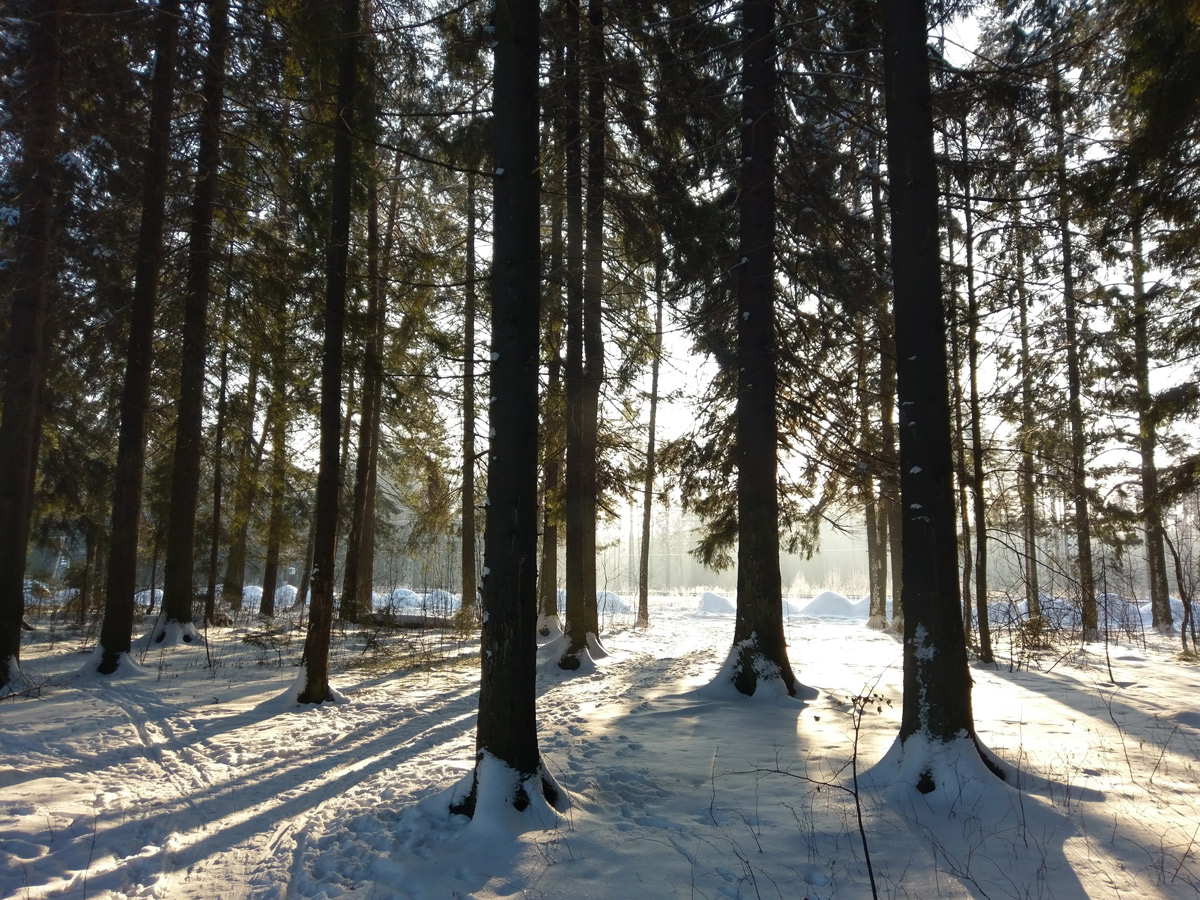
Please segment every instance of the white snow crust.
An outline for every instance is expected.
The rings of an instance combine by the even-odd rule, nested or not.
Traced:
[[[1135,640],[1114,628],[1109,643],[1048,649],[1016,659],[1002,627],[996,642],[1002,665],[972,667],[978,738],[1009,768],[1006,782],[986,769],[972,741],[896,743],[901,709],[901,646],[896,636],[868,629],[863,615],[793,615],[785,626],[797,678],[821,692],[807,703],[769,692],[744,699],[718,674],[730,657],[733,613],[695,596],[651,597],[650,629],[634,630],[631,616],[613,615],[602,638],[610,656],[572,674],[545,666],[554,644],[540,649],[537,688],[539,742],[545,769],[564,795],[554,807],[528,782],[529,809],[518,814],[508,802],[515,776],[494,758],[481,761],[480,801],[474,820],[449,813],[450,801],[469,789],[474,763],[479,649],[451,632],[338,628],[331,657],[342,702],[303,707],[295,703],[303,629],[297,622],[277,649],[253,614],[208,631],[208,647],[154,650],[110,679],[84,667],[95,635],[40,620],[22,648],[22,671],[32,689],[0,701],[0,897],[205,900],[213,898],[551,898],[793,898],[859,900],[872,894],[857,817],[859,810],[881,898],[1195,898],[1200,889],[1200,714],[1195,710],[1200,668],[1178,657],[1178,640],[1139,630]],[[923,795],[914,783],[928,769],[937,789]]]

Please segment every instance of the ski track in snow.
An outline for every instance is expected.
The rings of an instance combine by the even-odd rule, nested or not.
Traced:
[[[281,698],[296,670],[256,666],[230,652],[213,678],[189,647],[160,658],[158,671],[110,682],[59,674],[37,698],[0,704],[0,896],[39,898],[444,898],[803,897],[819,900],[871,896],[849,777],[856,736],[860,775],[887,752],[900,714],[900,644],[852,619],[789,619],[789,652],[800,680],[821,692],[807,704],[765,697],[742,702],[706,688],[723,661],[733,629],[730,615],[695,615],[692,599],[653,612],[649,631],[619,630],[603,636],[611,655],[584,673],[566,674],[541,664],[538,681],[539,740],[546,768],[571,799],[560,818],[512,831],[448,814],[446,791],[472,770],[478,667],[461,661],[424,671],[344,672],[333,679],[347,702],[288,710]],[[1197,816],[1200,716],[1195,713],[1196,670],[1153,650],[1113,646],[1114,686],[1101,656],[1047,658],[1039,671],[974,667],[976,719],[982,741],[1020,773],[1023,792],[963,782],[957,798],[860,790],[875,875],[887,897],[1200,897],[1200,821]],[[68,674],[83,658],[60,651],[43,659]],[[869,694],[860,731],[854,734],[853,697]]]

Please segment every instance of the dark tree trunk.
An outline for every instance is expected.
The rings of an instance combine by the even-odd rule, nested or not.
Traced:
[[[374,562],[375,548],[378,465],[383,419],[382,395],[383,381],[383,362],[387,295],[385,289],[388,279],[388,263],[392,258],[393,239],[399,207],[400,188],[399,179],[403,156],[396,153],[394,173],[382,248],[382,257],[373,268],[369,265],[370,290],[377,295],[373,298],[375,314],[369,324],[371,337],[367,349],[367,366],[374,419],[369,450],[366,490],[362,520],[361,546],[359,551],[357,596],[359,609],[373,609]]]
[[[21,679],[19,666],[24,600],[25,561],[29,533],[39,428],[39,397],[46,366],[47,314],[54,275],[51,252],[59,122],[60,39],[63,11],[61,0],[24,4],[28,54],[25,66],[26,91],[21,154],[17,176],[22,189],[14,268],[14,286],[8,332],[7,366],[0,423],[0,520],[6,524],[0,535],[0,690],[16,687]]]
[[[100,528],[94,523],[89,522],[84,529],[85,551],[85,564],[79,591],[79,616],[78,623],[82,628],[86,623],[86,615],[91,603],[92,587],[100,540]]]
[[[973,622],[972,594],[973,556],[971,549],[972,533],[967,488],[969,478],[966,460],[966,444],[963,414],[961,341],[958,269],[955,263],[954,229],[947,227],[947,254],[950,261],[949,278],[948,326],[949,330],[951,404],[953,412],[953,443],[960,532],[962,612],[964,639],[970,641]],[[952,215],[950,175],[945,176],[945,205],[947,218]],[[948,138],[945,144],[946,156],[950,154]]]
[[[1036,426],[1033,401],[1034,388],[1030,349],[1028,316],[1030,301],[1025,279],[1025,262],[1023,246],[1018,235],[1016,256],[1018,301],[1019,305],[1020,357],[1022,389],[1021,467],[1020,490],[1021,496],[1026,596],[1028,616],[1033,619],[1041,615],[1037,541],[1036,476],[1034,453],[1034,437]]]
[[[269,480],[270,486],[270,509],[267,532],[267,541],[260,611],[261,616],[276,616],[275,599],[278,582],[278,573],[284,522],[284,511],[283,506],[286,478],[287,447],[286,383],[283,348],[286,344],[286,333],[280,332],[272,363],[273,372],[272,385],[272,401],[269,407],[267,427],[271,435],[272,451]]]
[[[899,467],[894,420],[896,396],[896,359],[894,315],[882,290],[876,308],[876,324],[879,342],[880,360],[880,452],[882,471],[880,479],[879,526],[881,543],[885,542],[891,565],[893,612],[891,626],[896,631],[903,631],[902,589],[903,577],[901,511],[899,503]],[[885,238],[885,217],[881,179],[877,175],[872,180],[872,217],[875,270],[881,283],[890,285],[889,252]],[[874,171],[879,172],[879,159],[874,158]]]
[[[562,471],[563,451],[557,440],[560,429],[547,429],[554,444],[547,447],[544,464],[543,505],[543,522],[539,587],[539,616],[548,619],[558,617],[558,597],[557,580],[559,535],[558,514],[553,506],[562,489]],[[552,403],[561,404],[561,357],[556,348],[549,363],[547,396]],[[549,634],[549,623],[544,634]]]
[[[170,138],[177,60],[180,0],[160,0],[156,17],[156,47],[150,99],[150,121],[143,170],[143,194],[122,395],[106,580],[105,609],[99,642],[102,649],[98,670],[105,675],[116,671],[122,654],[130,653],[135,610],[138,542],[146,448],[146,418],[151,396],[152,356],[155,308],[157,304],[159,273],[162,266],[166,192],[171,145]]]
[[[736,450],[738,510],[737,603],[734,637],[734,685],[742,694],[753,695],[764,678],[779,677],[789,694],[796,694],[796,682],[787,655],[783,625],[778,536],[776,377],[776,347],[774,310],[775,166],[777,135],[777,83],[774,0],[745,0],[742,13],[743,75],[740,199],[740,259],[737,266],[738,277]]]
[[[579,654],[586,650],[587,616],[584,606],[589,595],[594,599],[596,584],[587,582],[586,541],[588,500],[585,494],[586,487],[584,349],[584,214],[582,160],[581,95],[581,18],[578,0],[567,0],[565,44],[567,48],[564,84],[565,190],[566,212],[566,290],[567,316],[566,395],[565,535],[566,603],[564,627],[569,644],[559,664],[573,670],[580,665]]]
[[[224,444],[228,412],[229,351],[228,333],[231,310],[231,294],[227,291],[223,320],[222,348],[219,365],[219,387],[213,451],[213,498],[212,531],[209,552],[209,578],[205,593],[204,616],[205,623],[212,624],[215,618],[217,576],[219,561],[219,552],[222,539],[223,483],[225,448]]]
[[[464,294],[464,363],[463,395],[462,483],[462,526],[461,565],[462,609],[473,616],[476,610],[478,585],[476,563],[475,438],[475,326],[477,298],[475,281],[476,265],[476,180],[473,172],[467,175],[466,284]]]
[[[562,469],[564,448],[563,439],[564,429],[561,344],[562,338],[561,320],[564,280],[563,204],[561,190],[552,195],[551,252],[548,285],[547,343],[549,347],[548,380],[543,402],[543,479],[541,560],[539,576],[539,633],[547,637],[551,632],[551,620],[557,620],[559,522],[561,517]],[[561,71],[564,61],[561,47],[556,49],[555,70]],[[562,130],[561,112],[557,117],[558,131]]]
[[[599,404],[604,375],[604,352],[602,332],[605,176],[606,113],[605,109],[604,0],[590,0],[587,33],[588,88],[587,95],[587,184],[585,218],[585,235],[583,331],[584,351],[582,439],[584,520],[582,552],[586,590],[582,598],[586,632],[593,636],[589,652],[604,655],[600,644],[597,593],[597,518],[600,489],[598,478],[599,446]]]
[[[946,335],[939,260],[938,185],[934,156],[932,115],[927,52],[927,20],[924,0],[889,0],[884,5],[884,61],[898,393],[900,412],[900,467],[904,565],[904,692],[900,740],[903,747],[915,736],[937,742],[951,742],[963,735],[974,736],[969,669],[960,613]],[[936,788],[930,768],[924,766],[917,783],[923,791]]]
[[[360,18],[358,0],[341,0],[338,63],[337,118],[334,124],[334,156],[331,186],[331,227],[327,253],[320,421],[320,457],[317,488],[309,627],[305,644],[306,684],[299,696],[300,703],[322,703],[333,697],[327,676],[333,611],[333,595],[337,532],[340,505],[343,349],[348,275],[351,206],[354,109]]]
[[[873,400],[870,395],[870,360],[873,354],[866,317],[860,314],[856,318],[857,383],[856,387],[859,409],[860,452],[861,458],[858,490],[864,506],[864,519],[868,558],[869,611],[868,626],[877,629],[886,628],[886,552],[884,543],[880,539],[880,510],[875,488],[875,473],[877,469],[877,434],[872,423]]]
[[[558,793],[542,765],[538,748],[535,711],[536,651],[538,406],[540,271],[538,132],[539,9],[536,0],[498,0],[495,12],[495,119],[506,127],[494,129],[494,257],[492,297],[488,506],[485,530],[480,696],[477,735],[477,762],[469,793],[453,809],[473,816],[480,796],[501,797],[518,810],[525,809],[537,793],[554,803]],[[481,791],[480,779],[504,777],[490,759],[505,764],[514,781]]]
[[[374,355],[376,322],[381,314],[380,306],[382,298],[379,264],[378,202],[377,185],[371,184],[367,236],[368,299],[367,326],[368,333],[354,484],[339,613],[339,618],[346,622],[359,623],[371,607],[371,584],[361,577],[367,532],[370,527],[367,517],[373,447],[378,438],[378,397],[375,387],[381,376],[379,361]]]
[[[229,33],[228,0],[207,0],[206,11],[209,28],[208,48],[204,65],[204,98],[198,135],[197,174],[189,243],[180,386],[170,493],[170,506],[164,577],[163,613],[167,622],[191,625],[194,596],[195,526],[203,444],[202,421],[207,343],[207,321],[213,258],[213,223],[220,164],[221,121],[225,73],[225,60]],[[154,638],[160,642],[165,636],[161,630]]]
[[[265,439],[255,442],[254,432],[260,365],[258,356],[254,355],[250,362],[246,392],[246,406],[243,418],[243,438],[240,445],[234,495],[234,508],[230,530],[232,537],[227,555],[222,588],[222,600],[235,611],[241,609],[244,588],[246,560],[248,549],[250,520],[257,493],[259,472]]]
[[[310,593],[315,551],[316,517],[314,510],[308,531],[305,547],[301,578],[298,589],[297,602],[300,607],[300,621],[303,622],[305,606],[310,604]]]
[[[1085,424],[1082,405],[1082,378],[1078,329],[1078,318],[1074,281],[1074,252],[1070,223],[1065,144],[1066,139],[1061,78],[1055,69],[1050,88],[1051,111],[1057,144],[1057,213],[1061,244],[1064,314],[1066,337],[1071,455],[1070,493],[1072,498],[1078,557],[1077,561],[1081,603],[1083,641],[1088,642],[1099,639],[1098,614],[1091,546],[1091,525],[1086,482],[1086,445]]]
[[[1132,265],[1133,273],[1135,377],[1136,381],[1143,510],[1152,618],[1154,629],[1170,633],[1173,629],[1164,545],[1161,502],[1159,495],[1158,474],[1155,458],[1157,439],[1153,397],[1150,390],[1149,373],[1148,299],[1145,287],[1145,262],[1143,254],[1141,215],[1136,215],[1132,228]]]
[[[649,627],[648,593],[651,519],[654,486],[656,475],[656,427],[660,365],[662,352],[664,295],[663,278],[665,262],[660,245],[655,264],[655,327],[652,350],[648,432],[647,436],[646,469],[643,490],[643,504],[639,561],[637,627]]]
[[[972,533],[967,485],[970,480],[966,460],[966,448],[964,424],[962,411],[963,403],[960,377],[951,377],[954,430],[955,473],[958,496],[960,531],[962,611],[964,638],[969,640],[973,621],[972,606],[972,585],[974,566],[972,547]],[[953,289],[950,305],[951,319],[949,325],[952,374],[961,372],[961,354],[960,350],[957,291]]]
[[[982,412],[978,385],[980,312],[975,284],[974,253],[974,209],[969,173],[963,183],[964,202],[967,308],[967,347],[972,450],[972,489],[975,541],[975,556],[974,560],[976,613],[979,642],[979,658],[986,663],[993,662],[993,654],[987,605],[987,582],[988,574],[984,452],[982,436]],[[962,123],[963,163],[969,166],[966,124]]]

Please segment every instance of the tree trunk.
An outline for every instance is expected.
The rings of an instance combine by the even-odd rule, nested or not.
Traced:
[[[1069,417],[1071,428],[1071,468],[1070,487],[1078,552],[1078,573],[1081,603],[1083,640],[1088,643],[1099,639],[1098,617],[1091,546],[1091,525],[1086,483],[1086,440],[1082,401],[1082,379],[1074,278],[1074,260],[1069,211],[1069,188],[1067,184],[1063,87],[1060,74],[1055,68],[1050,87],[1051,111],[1056,138],[1057,172],[1057,212],[1061,243],[1064,313],[1068,373]]]
[[[246,392],[246,407],[243,419],[243,434],[238,457],[238,468],[234,491],[234,510],[230,527],[232,537],[227,556],[222,588],[222,600],[236,611],[241,609],[244,588],[246,559],[248,550],[250,520],[257,493],[259,472],[266,435],[258,443],[253,439],[260,367],[259,358],[255,353],[250,362]]]
[[[974,570],[973,538],[967,486],[970,479],[967,467],[965,433],[962,409],[964,404],[961,389],[961,379],[952,376],[951,383],[953,390],[952,403],[953,407],[955,467],[960,527],[962,614],[965,639],[969,640],[973,622],[972,586]],[[955,295],[950,302],[951,317],[950,328],[951,370],[954,374],[961,372],[958,314],[958,299]]]
[[[358,602],[360,609],[373,609],[373,598],[378,470],[383,418],[382,398],[384,345],[386,326],[387,286],[400,198],[400,175],[404,155],[397,153],[395,157],[388,212],[383,237],[382,255],[374,274],[370,279],[372,291],[378,293],[367,356],[368,370],[372,375],[370,387],[374,417],[367,475],[367,482],[358,570]]]
[[[166,193],[171,146],[170,135],[178,51],[180,0],[160,0],[156,17],[155,59],[151,85],[149,132],[142,173],[143,194],[122,395],[106,580],[105,609],[101,628],[99,673],[110,674],[118,668],[121,656],[130,652],[135,610],[138,542],[146,448],[146,418],[151,396],[154,319],[163,254]]]
[[[660,237],[660,247],[655,263],[655,329],[652,350],[648,432],[647,437],[646,468],[643,492],[644,501],[642,513],[638,587],[638,609],[636,627],[649,627],[648,595],[650,538],[654,484],[656,476],[656,424],[660,366],[662,353],[664,296],[663,279],[665,261],[662,254]]]
[[[345,622],[358,623],[371,607],[371,585],[360,578],[368,527],[367,514],[370,473],[374,443],[378,438],[378,396],[375,389],[381,375],[379,360],[374,356],[376,320],[382,315],[379,307],[382,299],[379,258],[378,199],[377,185],[372,183],[369,189],[367,243],[368,295],[366,355],[354,483],[345,558],[339,618]]]
[[[738,278],[736,449],[738,512],[737,605],[735,621],[733,683],[739,692],[753,696],[761,681],[780,680],[790,695],[796,694],[796,681],[787,656],[783,625],[778,533],[776,381],[775,292],[775,164],[777,133],[777,83],[774,0],[744,0],[742,14],[743,92],[741,142],[740,216]]]
[[[543,402],[543,478],[541,559],[539,583],[539,634],[549,637],[553,623],[558,623],[558,567],[559,523],[561,516],[562,470],[565,423],[563,412],[562,361],[561,351],[562,329],[561,321],[564,281],[563,202],[561,190],[551,192],[552,211],[549,277],[547,284],[548,316],[546,342],[549,347],[548,380]],[[555,71],[561,72],[564,62],[561,44],[555,55]],[[563,130],[561,111],[556,118],[558,131]]]
[[[225,450],[224,446],[228,415],[229,345],[228,335],[231,310],[231,293],[227,291],[223,319],[222,347],[219,365],[219,387],[213,451],[213,493],[212,532],[209,550],[209,578],[205,594],[204,617],[205,623],[212,624],[215,618],[217,576],[222,535],[223,479]]]
[[[1153,398],[1150,390],[1149,375],[1148,299],[1145,288],[1145,264],[1142,246],[1142,222],[1140,214],[1135,217],[1132,228],[1132,261],[1133,277],[1135,366],[1143,506],[1143,525],[1145,532],[1152,618],[1152,626],[1157,630],[1170,633],[1173,629],[1164,546],[1161,501],[1159,496],[1158,473],[1155,458],[1157,438]]]
[[[917,735],[927,741],[949,743],[963,735],[974,736],[969,669],[960,613],[945,319],[940,279],[938,201],[927,49],[927,20],[924,0],[890,0],[884,4],[885,85],[898,392],[900,411],[900,467],[904,565],[904,692],[900,740],[902,749]],[[924,793],[939,787],[932,757],[921,761],[917,785]]]
[[[300,584],[298,588],[297,602],[300,607],[300,622],[303,623],[305,606],[310,604],[311,579],[315,553],[316,517],[314,510],[308,531],[305,547]]]
[[[468,794],[451,806],[454,811],[474,816],[478,803],[491,796],[521,811],[539,796],[554,804],[559,796],[539,757],[535,711],[536,649],[537,466],[540,277],[539,180],[538,3],[534,0],[498,0],[495,9],[495,119],[505,125],[494,130],[494,234],[489,425],[489,504],[486,521],[477,760]],[[484,779],[507,779],[507,784],[479,786]],[[488,808],[487,819],[500,811]]]
[[[14,285],[8,333],[7,364],[0,432],[0,519],[5,525],[0,538],[0,691],[19,688],[22,681],[19,665],[24,602],[25,561],[29,534],[38,442],[40,391],[46,367],[47,315],[54,275],[51,255],[59,118],[58,93],[61,62],[59,37],[63,13],[61,0],[45,0],[24,10],[28,56],[25,69],[27,107],[23,115],[22,153],[16,180],[24,186],[21,197],[14,268]]]
[[[964,637],[969,643],[974,619],[972,605],[972,578],[974,569],[970,507],[967,494],[968,474],[966,461],[965,432],[963,417],[962,370],[960,343],[958,272],[956,264],[953,228],[947,227],[947,252],[950,263],[949,333],[951,402],[953,411],[953,442],[955,458],[955,479],[957,490],[960,535],[962,611]],[[946,175],[945,205],[947,217],[952,215],[950,176]],[[944,148],[949,158],[949,142],[947,138]]]
[[[278,582],[278,573],[284,521],[283,504],[286,480],[287,447],[286,380],[284,367],[283,348],[286,344],[286,334],[281,330],[273,361],[272,401],[269,407],[267,427],[271,433],[272,451],[269,481],[271,488],[266,553],[260,610],[261,615],[271,617],[276,616],[275,599]]]
[[[575,669],[580,665],[579,654],[586,651],[587,618],[585,607],[589,594],[594,598],[596,584],[587,582],[586,539],[588,502],[586,496],[586,445],[584,437],[585,396],[584,373],[584,216],[580,110],[581,94],[581,16],[578,0],[567,0],[565,43],[567,48],[564,84],[564,105],[566,232],[566,293],[567,305],[565,523],[566,602],[564,628],[569,644],[560,661],[562,668]]]
[[[206,11],[209,28],[208,48],[204,65],[203,105],[199,124],[196,182],[189,239],[188,270],[184,306],[183,344],[175,444],[172,471],[164,582],[163,612],[166,623],[182,625],[181,639],[188,644],[197,638],[192,621],[194,594],[195,525],[203,444],[202,422],[207,342],[207,314],[211,288],[213,244],[213,221],[219,177],[221,125],[226,53],[229,33],[228,0],[206,0]],[[155,634],[155,641],[161,643],[168,637],[163,627]]]
[[[333,698],[327,674],[333,613],[333,592],[340,496],[343,351],[348,274],[351,208],[354,106],[360,21],[358,0],[341,0],[338,62],[337,118],[334,124],[334,155],[331,185],[331,226],[327,253],[320,419],[320,456],[317,488],[309,627],[305,645],[306,681],[298,699],[302,703],[321,703]]]
[[[462,527],[461,565],[462,609],[473,617],[476,611],[478,583],[476,567],[475,434],[475,348],[476,288],[475,283],[476,261],[476,175],[472,172],[467,175],[466,281],[464,295],[464,369],[463,392],[462,485]]]
[[[880,479],[880,541],[886,541],[891,564],[893,613],[890,627],[897,632],[903,631],[902,589],[903,573],[901,511],[899,503],[899,458],[897,452],[895,427],[896,373],[895,321],[885,293],[881,289],[876,308],[876,325],[879,338],[880,366],[880,455],[883,469]],[[885,239],[884,203],[880,176],[872,178],[872,220],[875,270],[881,284],[890,283],[888,268],[889,251]],[[880,162],[875,158],[873,169],[878,174]]]
[[[562,472],[563,450],[557,440],[562,428],[547,428],[547,446],[545,450],[543,485],[543,519],[539,589],[539,616],[547,620],[558,617],[557,588],[558,550],[559,539],[558,512],[553,506],[562,489]],[[555,346],[548,368],[547,405],[557,408],[562,403],[561,355]],[[543,633],[549,635],[550,624],[546,621]]]
[[[974,253],[974,213],[969,171],[963,183],[964,201],[967,307],[967,346],[972,448],[972,488],[975,541],[975,593],[979,642],[979,659],[985,663],[992,663],[993,655],[987,605],[988,590],[987,537],[984,455],[982,436],[982,412],[978,385],[980,312],[975,284]],[[962,122],[963,164],[969,166],[966,123]]]
[[[1018,233],[1017,238],[1016,272],[1018,293],[1022,391],[1021,464],[1020,491],[1021,495],[1027,616],[1032,620],[1041,615],[1037,541],[1036,476],[1034,453],[1034,437],[1036,426],[1033,402],[1034,390],[1030,348],[1028,315],[1030,300],[1026,285],[1024,249]]]
[[[601,490],[598,480],[600,411],[599,406],[604,374],[604,354],[602,324],[604,277],[603,273],[606,133],[604,35],[604,0],[590,0],[587,33],[588,88],[587,95],[587,184],[585,218],[585,235],[583,332],[584,350],[582,440],[584,521],[582,552],[586,590],[582,599],[587,634],[591,635],[590,653],[605,655],[600,643],[597,595],[597,526],[598,500]]]
[[[873,402],[870,396],[870,361],[872,350],[866,317],[861,313],[855,317],[855,332],[857,377],[856,394],[858,399],[860,440],[859,493],[864,506],[864,519],[868,558],[869,613],[868,626],[875,629],[886,629],[886,563],[885,548],[880,539],[880,524],[879,505],[875,489],[875,473],[878,465],[877,454],[877,436],[871,422]]]

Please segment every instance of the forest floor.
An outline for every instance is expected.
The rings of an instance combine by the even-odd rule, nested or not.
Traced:
[[[730,649],[733,616],[701,611],[699,597],[654,598],[649,629],[633,629],[631,615],[608,615],[604,640],[610,655],[582,674],[539,668],[539,736],[544,762],[570,801],[561,815],[472,822],[448,812],[447,795],[472,768],[478,679],[477,646],[444,630],[347,629],[336,636],[333,679],[345,702],[300,708],[290,702],[304,632],[288,620],[244,616],[235,626],[208,630],[208,645],[142,654],[140,671],[107,682],[83,671],[94,638],[42,619],[21,650],[25,673],[38,688],[0,703],[0,896],[19,898],[510,898],[867,898],[902,898],[1119,898],[1200,897],[1200,667],[1179,655],[1177,639],[1153,635],[1094,645],[1065,644],[1023,654],[1002,629],[997,638],[1004,664],[972,666],[978,735],[1013,771],[1010,785],[963,764],[957,790],[925,794],[894,784],[880,760],[894,742],[900,717],[901,649],[897,637],[867,629],[860,605],[825,595],[823,603],[796,600],[787,625],[790,657],[800,680],[820,693],[807,703],[779,696],[749,698],[709,686]]]

